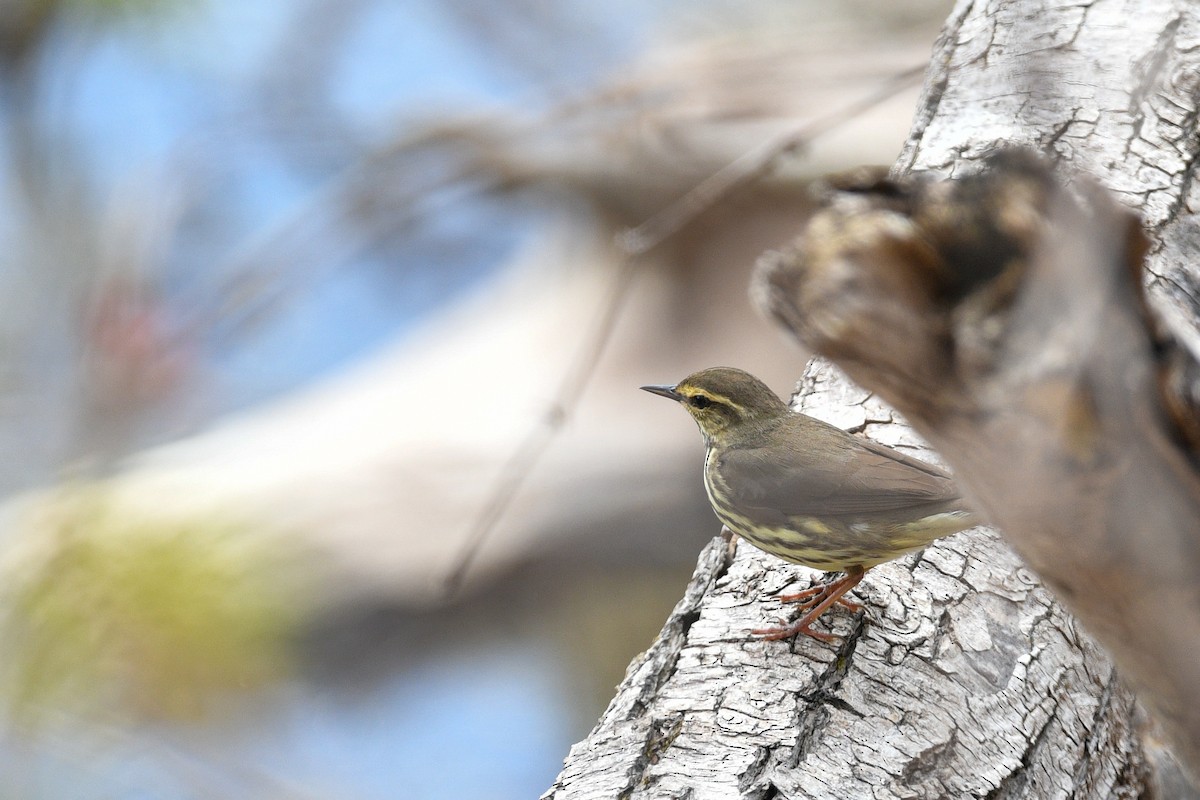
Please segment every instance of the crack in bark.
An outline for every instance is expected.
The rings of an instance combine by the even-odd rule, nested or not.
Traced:
[[[796,695],[796,739],[783,759],[775,759],[776,748],[760,747],[751,763],[738,779],[739,790],[745,800],[769,800],[780,795],[780,790],[772,780],[764,777],[775,763],[794,769],[820,744],[822,732],[831,718],[830,707],[863,718],[863,714],[834,693],[849,671],[857,643],[866,630],[864,615],[860,612],[856,617],[856,624],[839,646],[837,657],[814,679],[811,690]]]
[[[1168,207],[1162,221],[1152,227],[1155,232],[1160,232],[1169,224],[1175,221],[1186,206],[1200,158],[1200,151],[1195,151],[1183,163],[1183,169],[1177,194]],[[1200,117],[1200,107],[1191,111],[1181,122],[1180,127],[1184,134],[1180,140],[1186,140],[1196,136],[1198,132],[1198,117]]]
[[[948,765],[952,764],[955,758],[955,751],[958,741],[958,728],[954,727],[945,741],[933,744],[914,756],[903,769],[899,777],[901,785],[911,786],[924,780],[928,777],[939,775]]]
[[[759,790],[754,788],[771,762],[771,750],[763,745],[756,749],[756,754],[754,759],[743,773],[739,776],[738,788],[744,797],[756,797],[760,800],[765,796],[766,789]],[[764,792],[761,794],[753,794],[751,790]],[[768,779],[767,786],[774,786]]]
[[[1090,11],[1092,7],[1092,3],[1086,3],[1080,6],[1081,12],[1078,24],[1076,25],[1069,38],[1056,47],[1060,49],[1066,49],[1073,48],[1077,42],[1080,34],[1087,27],[1088,17]]]
[[[1197,107],[1183,107],[1167,93],[1159,90],[1170,65],[1173,56],[1178,57],[1177,34],[1184,20],[1183,15],[1177,15],[1160,31],[1154,46],[1135,66],[1133,71],[1138,77],[1138,83],[1131,92],[1127,109],[1131,117],[1132,130],[1125,147],[1125,154],[1128,158],[1132,143],[1139,138],[1148,114],[1142,108],[1153,98],[1159,98],[1185,112],[1178,124],[1167,119],[1162,122],[1180,131],[1178,136],[1167,138],[1164,144],[1173,145],[1178,153],[1182,144],[1184,153],[1191,151],[1191,156],[1184,159],[1175,195],[1162,218],[1149,226],[1153,232],[1159,233],[1178,217],[1186,203],[1197,165],[1197,156],[1194,149],[1187,146],[1197,134]],[[1184,95],[1194,95],[1196,86],[1179,88]]]
[[[816,679],[812,690],[797,696],[799,712],[796,726],[797,738],[787,762],[789,766],[794,767],[802,763],[820,741],[822,732],[831,717],[829,706],[861,717],[862,713],[834,693],[849,671],[855,649],[866,628],[864,617],[859,613],[855,626],[840,646],[837,657]]]
[[[1100,738],[1101,730],[1112,725],[1106,718],[1113,712],[1112,704],[1119,679],[1114,668],[1110,670],[1086,736],[1082,742],[1080,759],[1072,778],[1071,796],[1080,797],[1083,790],[1093,788],[1088,785],[1097,750],[1101,747]],[[1121,774],[1134,773],[1128,775],[1129,781],[1138,781],[1139,794],[1145,783],[1137,773],[1137,769],[1131,770],[1135,765],[1127,757]],[[1126,785],[1133,789],[1134,784],[1127,781]],[[1128,725],[1128,719],[1123,724]]]
[[[1035,637],[1040,626],[1050,620],[1053,615],[1055,610],[1052,605],[1045,605],[1041,611],[1036,614],[1030,619],[1028,636],[1029,644],[1028,652],[1033,653],[1036,649],[1037,645]],[[1072,626],[1067,637],[1068,631],[1063,631],[1060,625],[1053,626],[1061,631],[1063,634],[1074,646],[1079,647],[1079,641],[1077,633]]]
[[[893,174],[902,174],[910,171],[917,160],[925,130],[936,117],[942,99],[948,87],[952,71],[949,59],[957,47],[957,39],[965,20],[971,13],[975,3],[968,2],[963,5],[961,12],[949,19],[937,38],[929,70],[926,75],[926,86],[920,101],[907,142],[893,170]]]
[[[773,781],[768,780],[763,789],[759,792],[748,793],[743,796],[743,800],[774,800],[781,796],[780,790]]]
[[[821,734],[831,715],[824,703],[814,702],[809,697],[799,697],[797,701],[799,710],[797,727],[797,741],[787,762],[788,766],[795,767],[804,762],[807,758],[820,744]]]
[[[1054,127],[1042,143],[1040,149],[1050,157],[1058,157],[1057,145],[1061,139],[1065,137],[1071,126],[1077,122],[1073,115],[1071,118]]]
[[[918,643],[914,641],[914,647],[927,642],[931,651],[927,662],[941,674],[957,679],[957,677],[946,671],[938,662],[938,656],[944,641],[950,630],[950,610],[948,607],[943,609],[934,628],[933,635],[922,640]],[[911,653],[913,648],[909,648]]]
[[[656,646],[644,656],[644,662],[662,661],[644,677],[625,717],[628,721],[643,716],[650,708],[653,700],[676,672],[680,656],[687,642],[690,629],[700,617],[703,600],[728,570],[732,561],[725,540],[716,536],[702,552],[696,571],[685,590],[684,599],[676,606],[659,635]],[[658,761],[682,730],[685,715],[681,712],[651,721],[647,728],[642,747],[629,766],[625,786],[617,795],[618,800],[628,800],[636,790],[647,785],[646,770]],[[690,796],[692,791],[688,790],[680,799]]]
[[[1180,280],[1190,278],[1186,273],[1166,274],[1154,273],[1155,282],[1151,286],[1157,285],[1164,294],[1176,300],[1185,307],[1186,311],[1195,318],[1200,319],[1200,295],[1193,286],[1186,285]]]
[[[685,591],[684,600],[676,606],[659,635],[659,650],[648,653],[644,658],[649,662],[659,658],[663,663],[644,677],[636,697],[631,703],[625,718],[631,720],[644,715],[662,687],[675,673],[681,653],[687,641],[689,631],[701,615],[700,607],[704,598],[728,571],[731,561],[725,541],[720,537],[715,537],[703,551],[698,567]]]
[[[1053,709],[1036,734],[1029,742],[1023,753],[1019,764],[1001,780],[997,786],[985,796],[985,800],[1007,800],[1026,796],[1026,789],[1030,780],[1030,769],[1035,758],[1040,752],[1047,740],[1047,735],[1052,723],[1058,719],[1058,706],[1056,701]]]
[[[654,720],[649,727],[642,748],[629,767],[627,785],[616,795],[621,800],[628,800],[636,790],[649,784],[646,778],[645,773],[648,767],[657,763],[663,754],[671,745],[682,729],[684,714],[679,713],[668,717]]]

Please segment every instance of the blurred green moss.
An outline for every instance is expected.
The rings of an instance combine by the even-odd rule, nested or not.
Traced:
[[[0,649],[4,653],[2,686],[15,722],[35,725],[45,712],[62,709],[120,715],[140,720],[199,718],[286,679],[291,669],[290,644],[304,615],[303,586],[296,560],[244,527],[219,518],[167,522],[133,518],[93,490],[75,489],[56,494],[32,534],[34,555],[6,573],[0,600]]]
[[[97,15],[134,14],[157,14],[200,5],[203,0],[57,0],[65,8],[74,8]],[[34,0],[40,3],[53,5],[52,0]]]

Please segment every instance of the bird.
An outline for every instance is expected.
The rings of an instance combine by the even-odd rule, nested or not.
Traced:
[[[963,499],[951,475],[941,468],[790,409],[764,382],[740,369],[716,366],[695,373],[672,385],[647,385],[640,389],[677,401],[693,417],[705,441],[704,484],[713,510],[728,532],[783,560],[843,576],[781,599],[800,603],[801,617],[789,626],[751,629],[751,634],[771,641],[803,634],[830,643],[838,637],[810,628],[835,603],[856,611],[862,608],[844,598],[869,569],[980,523]]]

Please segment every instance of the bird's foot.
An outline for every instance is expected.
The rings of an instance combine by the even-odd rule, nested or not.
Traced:
[[[829,591],[838,581],[830,583],[819,584],[797,592],[778,596],[781,602],[799,604],[802,610],[820,603],[825,592]],[[854,614],[862,610],[862,605],[848,600],[840,596],[836,598],[835,603],[847,609]]]
[[[812,630],[807,624],[802,625],[798,622],[793,624],[779,627],[750,629],[750,633],[764,641],[771,641],[787,639],[799,634],[803,634],[827,643],[833,643],[839,640],[836,635]]]
[[[721,536],[726,544],[726,556],[729,561],[732,561],[736,553],[739,536],[729,528],[723,525],[721,532]]]
[[[831,582],[782,598],[797,597],[804,612],[801,618],[792,624],[785,627],[754,629],[750,633],[769,641],[785,639],[802,633],[825,642],[838,641],[836,636],[812,630],[810,626],[826,611],[835,604],[849,591],[861,581],[865,571],[859,567],[848,571],[843,577]],[[860,609],[857,604],[840,601],[845,605]]]

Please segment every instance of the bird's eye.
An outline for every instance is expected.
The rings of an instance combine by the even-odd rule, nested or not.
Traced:
[[[703,395],[694,395],[689,398],[689,402],[694,408],[701,409],[705,409],[712,405],[712,401],[707,397]]]

